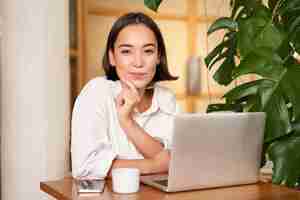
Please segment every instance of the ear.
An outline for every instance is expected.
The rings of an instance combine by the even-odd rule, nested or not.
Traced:
[[[116,65],[115,62],[116,64],[113,51],[110,49],[109,52],[109,61],[110,65],[115,66]]]

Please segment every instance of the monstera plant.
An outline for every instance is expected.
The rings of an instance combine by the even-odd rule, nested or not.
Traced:
[[[299,187],[300,181],[300,64],[294,56],[300,54],[300,0],[230,0],[231,9],[231,17],[223,17],[216,20],[210,27],[207,34],[209,35],[219,30],[226,30],[223,39],[207,56],[204,61],[209,69],[218,67],[213,76],[214,80],[221,85],[227,86],[236,79],[248,74],[256,74],[256,80],[238,85],[232,89],[223,96],[225,100],[225,104],[212,104],[208,106],[207,112],[226,110],[241,112],[254,112],[261,111],[266,113],[266,122],[264,138],[264,152],[273,163],[273,173],[272,182],[276,184],[282,184],[292,187]],[[144,4],[153,10],[156,11],[162,0],[145,0]],[[265,156],[263,156],[262,164],[264,164]]]

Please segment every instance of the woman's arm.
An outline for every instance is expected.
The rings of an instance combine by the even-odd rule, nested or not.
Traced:
[[[153,158],[138,159],[132,160],[128,160],[118,159],[114,160],[111,168],[109,174],[110,177],[111,175],[111,170],[115,168],[137,168],[139,169],[141,174],[147,174],[160,173],[167,172],[168,170],[169,162],[170,158],[170,154],[168,150],[162,150]]]
[[[71,143],[72,163],[72,175],[76,178],[104,178],[107,174],[115,157],[117,156],[112,147],[111,142],[108,137],[108,121],[107,121],[105,104],[107,95],[98,95],[99,90],[106,94],[107,92],[107,85],[104,79],[96,79],[91,81],[85,86],[76,100],[72,114],[72,139]]]
[[[163,145],[159,141],[155,139],[151,136],[141,127],[138,124],[133,118],[133,111],[136,106],[140,102],[141,98],[139,93],[133,84],[129,81],[123,83],[123,85],[121,93],[118,96],[116,100],[116,108],[117,108],[120,125],[124,131],[128,138],[135,146],[140,153],[146,158],[154,158],[157,154],[163,150]]]
[[[145,158],[153,158],[164,149],[163,145],[159,141],[155,139],[151,136],[141,127],[139,125],[136,121],[132,120],[130,120],[125,123],[123,123],[122,127],[124,131],[129,139],[135,146],[139,151]]]

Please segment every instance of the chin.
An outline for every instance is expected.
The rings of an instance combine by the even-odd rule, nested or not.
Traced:
[[[135,80],[133,82],[136,88],[139,89],[143,89],[147,87],[150,82],[149,80],[149,82],[144,80],[143,81]]]

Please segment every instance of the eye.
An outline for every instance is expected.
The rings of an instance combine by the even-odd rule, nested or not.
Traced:
[[[152,49],[147,49],[144,51],[146,54],[150,54],[149,55],[154,53],[154,50]]]
[[[130,52],[130,50],[128,49],[122,49],[121,52],[121,54],[129,54]]]

